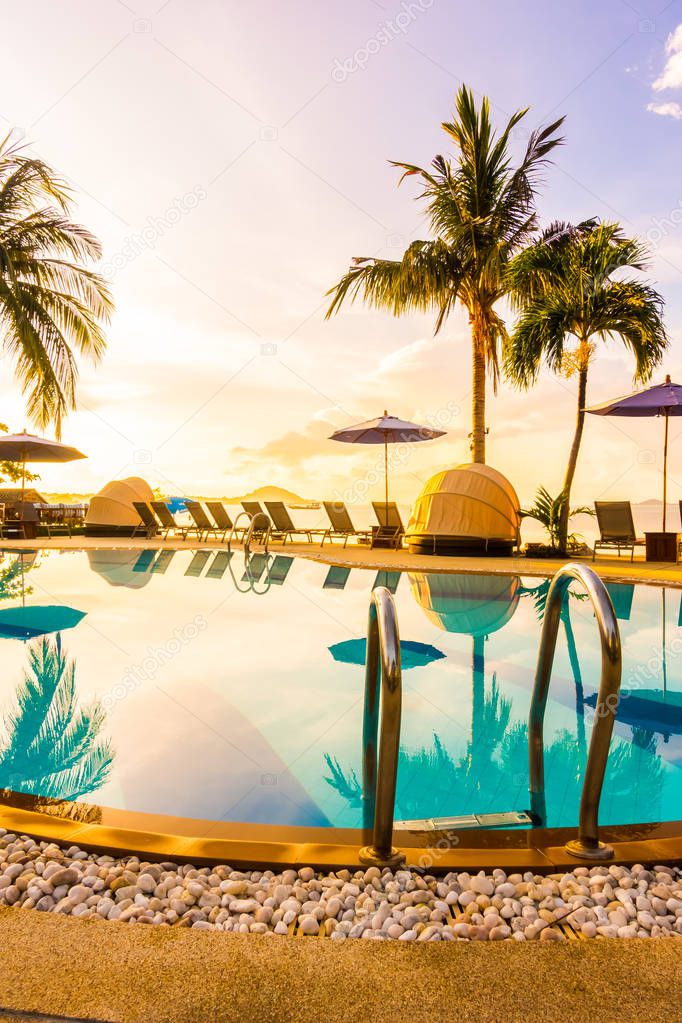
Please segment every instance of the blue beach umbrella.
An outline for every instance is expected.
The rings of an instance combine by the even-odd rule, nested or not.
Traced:
[[[12,607],[0,610],[0,638],[9,638],[27,640],[73,628],[85,617],[85,612],[61,605],[32,605]]]
[[[179,497],[171,497],[166,499],[166,503],[172,514],[177,514],[186,511],[186,507],[185,498]]]
[[[426,666],[436,660],[444,659],[446,655],[432,645],[413,641],[400,641],[402,669]],[[329,650],[336,662],[349,664],[364,665],[366,660],[366,638],[361,638],[344,641],[330,646]]]

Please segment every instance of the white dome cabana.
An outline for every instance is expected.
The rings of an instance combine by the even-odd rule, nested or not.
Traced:
[[[520,506],[518,497],[513,487],[501,473],[487,465],[472,463],[458,466],[435,475],[428,482],[414,504],[406,532],[410,552],[452,555],[481,554],[510,554],[519,540]]]
[[[130,535],[136,526],[140,526],[140,518],[133,505],[134,500],[148,503],[154,499],[153,491],[146,481],[138,477],[130,477],[120,480],[110,481],[91,499],[85,521],[86,532],[95,535]]]

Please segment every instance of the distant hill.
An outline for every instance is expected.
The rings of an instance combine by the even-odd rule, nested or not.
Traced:
[[[237,496],[224,498],[225,503],[232,504],[238,504],[245,500],[262,501],[281,501],[288,505],[301,507],[312,506],[320,506],[315,502],[311,501],[301,497],[293,492],[281,487],[273,486],[264,486],[256,489],[249,493]]]

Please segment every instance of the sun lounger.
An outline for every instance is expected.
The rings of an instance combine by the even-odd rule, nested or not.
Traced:
[[[166,503],[160,500],[155,500],[151,502],[151,506],[161,525],[161,529],[166,531],[163,536],[167,538],[171,529],[176,535],[179,534],[184,539],[187,533],[187,527],[177,523],[172,512]]]
[[[266,527],[265,522],[270,523],[270,518],[259,503],[255,501],[242,501],[242,507],[252,520],[257,516],[262,516],[262,519],[255,528],[254,538],[258,539],[262,539],[266,531]],[[244,536],[248,530],[248,525],[243,534]]]
[[[230,551],[219,551],[215,556],[206,573],[206,578],[221,579],[228,567],[234,552]]]
[[[196,531],[200,541],[207,538],[211,534],[217,536],[220,531],[210,520],[201,504],[197,501],[187,500],[186,505],[187,510],[193,521],[194,525],[189,527],[189,531]]]
[[[151,571],[154,574],[165,574],[170,563],[174,558],[176,551],[172,550],[161,550],[152,566]]]
[[[401,572],[394,571],[380,570],[377,574],[373,584],[372,589],[380,587],[386,587],[394,595],[396,591],[401,577]]]
[[[156,551],[152,549],[145,549],[140,554],[132,568],[133,572],[145,573],[150,571],[156,555]]]
[[[598,549],[612,550],[616,548],[619,558],[621,550],[630,550],[631,562],[634,557],[634,547],[645,544],[644,538],[637,538],[635,530],[630,502],[597,502],[595,504],[596,515],[601,537],[595,542],[593,550],[593,561]]]
[[[281,555],[276,555],[266,574],[266,582],[272,585],[283,585],[289,572],[294,559],[292,557]]]
[[[211,556],[210,551],[203,550],[201,551],[196,551],[193,556],[184,574],[190,577],[199,577]]]
[[[367,543],[372,532],[368,530],[359,530],[355,528],[345,504],[341,502],[330,502],[324,501],[323,504],[330,522],[330,527],[324,531],[320,546],[323,546],[326,539],[332,542],[335,537],[344,539],[343,547],[346,547],[349,538],[354,537]]]
[[[401,546],[405,531],[397,505],[393,502],[386,503],[382,502],[371,502],[379,525],[372,528],[371,547],[390,547],[397,548]]]
[[[312,532],[320,533],[320,530],[312,530],[305,528],[299,528],[295,526],[283,502],[278,501],[276,502],[265,502],[266,509],[272,523],[271,536],[274,539],[281,539],[284,545],[289,538],[297,536],[303,536],[307,538],[308,542],[312,542]]]
[[[233,522],[223,503],[219,501],[206,501],[206,507],[214,521],[218,531],[222,531],[222,539],[224,540],[228,533],[231,533],[233,529]],[[242,534],[246,531],[245,527],[237,527],[236,534]]]
[[[630,621],[634,593],[634,585],[627,583],[618,583],[606,582],[605,585],[612,603],[617,618],[624,621]]]
[[[351,568],[340,566],[331,565],[323,583],[323,589],[330,589],[343,590],[345,587],[351,572]]]
[[[266,554],[258,552],[254,554],[247,560],[244,573],[241,579],[242,582],[247,582],[252,584],[260,580],[267,566],[268,558]]]
[[[134,501],[133,506],[141,521],[133,530],[132,535],[134,538],[138,533],[142,533],[149,539],[158,532],[159,524],[151,508],[146,502]]]

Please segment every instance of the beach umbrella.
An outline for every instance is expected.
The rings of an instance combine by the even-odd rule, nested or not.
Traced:
[[[432,645],[413,641],[400,641],[402,668],[406,670],[411,668],[425,666],[436,660],[444,659],[446,655]],[[364,665],[366,658],[366,638],[359,638],[340,642],[329,647],[330,652],[334,660],[341,663]]]
[[[24,641],[73,628],[85,617],[85,612],[63,605],[25,605],[25,569],[32,568],[36,558],[36,552],[29,551],[20,553],[17,559],[21,568],[21,605],[0,609],[0,638],[20,639]]]
[[[646,389],[585,410],[587,413],[603,416],[638,417],[644,418],[659,416],[664,418],[663,479],[663,498],[662,531],[666,532],[667,474],[667,464],[669,421],[669,416],[682,416],[682,386],[671,382],[669,374],[664,383]]]
[[[390,415],[386,410],[381,417],[349,427],[335,431],[329,439],[341,442],[357,444],[383,444],[385,459],[385,502],[388,507],[388,444],[423,442],[444,436],[444,431],[406,421]]]
[[[15,435],[0,435],[0,461],[20,462],[22,466],[22,499],[25,485],[25,467],[27,462],[34,463],[60,463],[85,458],[84,454],[77,449],[54,440],[43,438],[23,432]]]
[[[75,627],[85,616],[85,612],[62,605],[31,605],[13,607],[0,610],[0,638],[11,638],[28,640]]]

